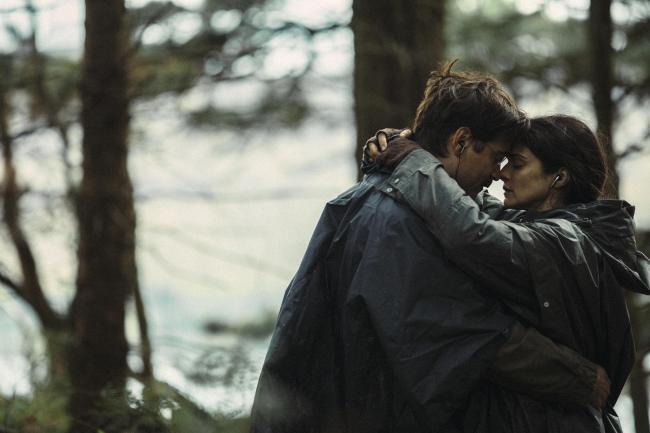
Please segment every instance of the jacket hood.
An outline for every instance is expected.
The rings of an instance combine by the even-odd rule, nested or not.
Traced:
[[[597,244],[612,267],[617,278],[623,287],[642,294],[650,294],[650,259],[637,249],[635,234],[634,218],[635,208],[624,200],[599,200],[594,202],[572,205],[567,208],[550,211],[546,216],[552,218],[559,217],[570,220],[579,225],[588,236]]]

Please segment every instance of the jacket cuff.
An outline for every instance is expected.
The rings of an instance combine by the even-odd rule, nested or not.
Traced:
[[[517,322],[513,327],[510,338],[499,351],[491,368],[491,377],[494,382],[506,388],[543,400],[555,402],[570,406],[588,406],[591,402],[591,397],[597,374],[597,366],[567,347],[555,343],[532,328],[525,328]]]

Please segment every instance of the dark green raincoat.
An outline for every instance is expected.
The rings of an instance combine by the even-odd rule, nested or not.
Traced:
[[[605,419],[604,431],[617,431],[617,420],[612,409],[631,370],[635,357],[631,328],[624,297],[624,289],[648,294],[648,259],[636,249],[633,220],[634,208],[624,201],[608,200],[576,205],[543,213],[505,210],[498,202],[486,195],[483,209],[451,179],[437,159],[424,150],[417,150],[407,157],[393,173],[384,192],[405,202],[422,217],[450,260],[484,283],[485,293],[498,298],[525,324],[536,328],[555,341],[565,345],[605,368],[613,384]],[[575,432],[581,426],[571,417],[551,416],[547,408],[525,402],[513,396],[487,390],[484,395],[475,395],[471,409],[477,414],[468,430],[486,432]]]
[[[385,194],[388,175],[376,173],[329,203],[323,213],[298,271],[285,294],[276,326],[260,378],[252,411],[252,433],[301,433],[320,432],[379,433],[460,432],[469,400],[485,382],[482,378],[494,361],[496,353],[509,336],[514,319],[504,313],[501,303],[487,295],[488,291],[477,287],[477,283],[445,258],[442,250],[422,219],[406,206]],[[581,369],[577,364],[556,362],[551,368]],[[594,418],[590,413],[576,410],[578,417]]]

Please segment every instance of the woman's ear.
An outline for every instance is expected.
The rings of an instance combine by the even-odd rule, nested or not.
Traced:
[[[562,188],[568,185],[568,184],[570,180],[570,175],[567,169],[565,168],[560,168],[554,177],[551,187],[554,188]]]

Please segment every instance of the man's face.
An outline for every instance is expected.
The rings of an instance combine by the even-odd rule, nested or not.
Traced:
[[[476,142],[469,143],[464,151],[459,157],[456,178],[459,185],[472,197],[476,196],[484,187],[488,187],[492,181],[499,179],[500,166],[510,148],[508,144],[499,140],[487,142],[480,152],[476,150]]]

